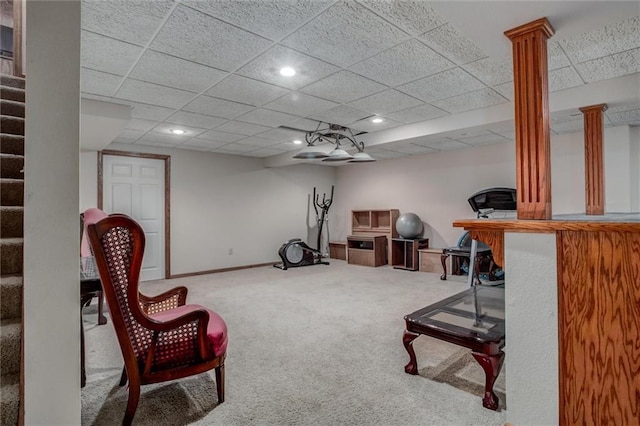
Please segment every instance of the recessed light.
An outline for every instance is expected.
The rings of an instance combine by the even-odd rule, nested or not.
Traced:
[[[296,72],[292,67],[284,67],[280,69],[280,74],[287,77],[293,76],[297,73]]]
[[[302,144],[302,141],[300,140],[293,140],[293,143],[297,145]]]
[[[371,120],[372,123],[380,123],[384,121],[383,118],[379,117],[376,117]]]
[[[170,130],[173,134],[180,135],[185,134],[186,132],[185,130],[179,129],[172,129]]]

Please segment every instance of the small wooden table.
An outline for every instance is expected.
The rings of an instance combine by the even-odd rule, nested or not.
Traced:
[[[502,349],[505,343],[504,294],[504,284],[497,286],[476,286],[405,316],[406,328],[403,337],[403,343],[411,359],[405,367],[405,373],[418,375],[416,356],[412,345],[414,340],[421,334],[429,336],[471,349],[473,356],[482,367],[485,373],[485,391],[483,399],[483,407],[493,410],[497,409],[499,400],[493,390],[494,384],[501,370],[505,355]]]

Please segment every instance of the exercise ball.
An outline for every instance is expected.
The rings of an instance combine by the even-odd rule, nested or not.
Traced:
[[[419,216],[413,213],[402,213],[398,218],[396,222],[396,228],[400,237],[407,239],[412,239],[420,236],[423,230],[423,224]]]

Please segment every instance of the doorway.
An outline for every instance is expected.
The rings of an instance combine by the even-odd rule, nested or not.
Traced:
[[[170,157],[165,155],[147,154],[105,150],[98,153],[98,207],[109,213],[123,213],[135,219],[143,228],[146,241],[140,281],[145,281],[169,278],[170,274]]]

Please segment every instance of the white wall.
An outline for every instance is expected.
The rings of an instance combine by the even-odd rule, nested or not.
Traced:
[[[28,20],[26,58],[28,72],[26,98],[27,109],[25,155],[24,270],[24,395],[25,425],[65,425],[80,424],[80,367],[79,268],[78,256],[79,244],[78,204],[79,158],[80,1],[26,1],[26,12]]]
[[[556,425],[559,417],[558,340],[558,314],[556,260],[556,237],[554,233],[546,234],[512,233],[506,232],[505,237],[505,268],[508,272],[508,284],[505,289],[506,344],[505,351],[507,402],[507,422],[516,425]]]
[[[315,185],[320,192],[329,192],[335,179],[335,168],[304,164],[279,168],[264,168],[262,159],[183,150],[175,150],[119,144],[111,144],[108,149],[164,154],[171,155],[171,274],[179,274],[278,261],[277,251],[285,240],[296,237],[305,239],[310,246],[315,247],[314,233],[309,234],[308,226],[315,228],[315,214],[309,202]],[[82,210],[97,204],[95,153],[83,153],[81,157],[82,184],[80,205]],[[233,255],[228,255],[229,249],[233,249]]]
[[[640,212],[640,127],[630,127],[630,146],[631,154],[629,157],[629,164],[631,175],[630,182],[631,180],[631,211],[636,212]]]

